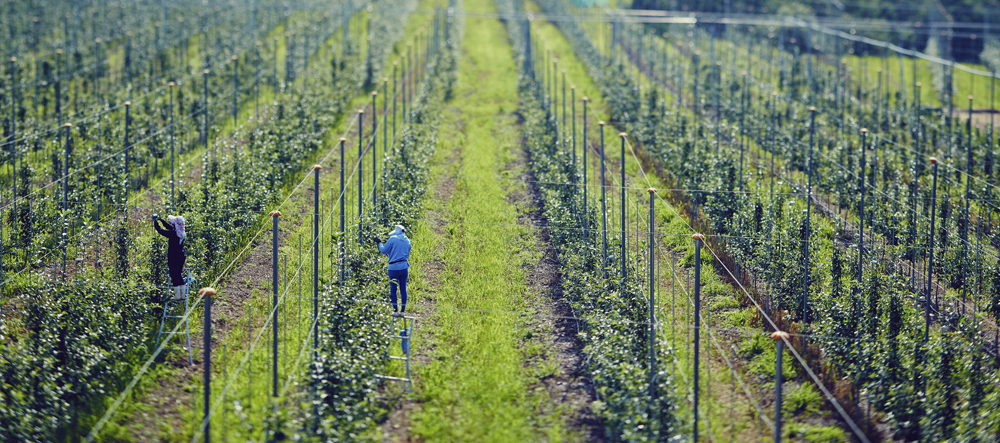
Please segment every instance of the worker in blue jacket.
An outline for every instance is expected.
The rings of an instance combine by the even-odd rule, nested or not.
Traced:
[[[378,238],[374,239],[378,246],[380,253],[388,255],[388,276],[390,280],[390,294],[394,312],[393,316],[399,317],[404,316],[407,300],[408,258],[411,248],[411,242],[405,234],[405,228],[401,225],[396,225],[393,231],[388,234],[389,238],[384,243]],[[401,310],[397,305],[397,286],[398,286],[401,298]]]

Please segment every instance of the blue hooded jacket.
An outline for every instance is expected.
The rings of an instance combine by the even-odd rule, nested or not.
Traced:
[[[379,252],[388,256],[388,270],[403,270],[409,268],[408,258],[411,248],[411,242],[406,236],[401,227],[397,226],[397,228],[391,233],[389,239],[384,243],[378,242]]]

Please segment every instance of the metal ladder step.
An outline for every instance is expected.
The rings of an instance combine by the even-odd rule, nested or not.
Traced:
[[[400,356],[390,355],[389,352],[392,341],[386,348],[384,354],[384,359],[391,360],[403,361],[405,364],[406,377],[399,377],[384,375],[374,375],[378,379],[392,381],[407,382],[406,391],[412,394],[413,390],[413,384],[410,365],[412,345],[412,339],[416,329],[415,325],[417,318],[410,316],[403,316],[401,317],[392,317],[389,326],[389,331],[396,332],[396,323],[397,319],[401,319],[402,327],[406,335],[398,334],[387,334],[384,338],[402,340],[401,345],[406,344],[404,352],[406,356]]]
[[[375,377],[382,379],[393,381],[411,382],[412,381],[408,378],[404,378],[388,376],[380,375],[376,375]]]

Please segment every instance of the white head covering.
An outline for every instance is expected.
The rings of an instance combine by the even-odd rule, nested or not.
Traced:
[[[392,231],[387,235],[390,237],[401,235],[405,235],[405,228],[401,225],[396,225],[393,231]]]
[[[168,215],[167,219],[173,226],[175,231],[180,239],[180,243],[183,243],[183,241],[186,237],[185,226],[185,220],[183,216]]]

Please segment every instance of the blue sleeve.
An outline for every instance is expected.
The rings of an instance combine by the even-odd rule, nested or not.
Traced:
[[[378,247],[379,251],[383,254],[388,255],[391,250],[390,243],[395,239],[391,237],[384,244],[379,242]]]

